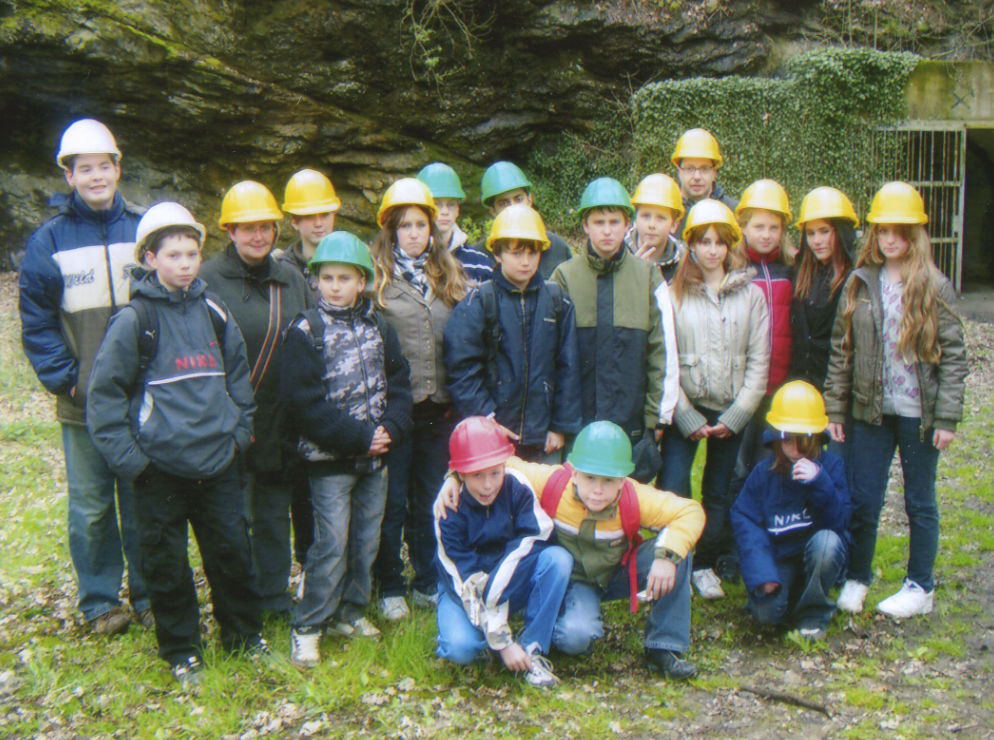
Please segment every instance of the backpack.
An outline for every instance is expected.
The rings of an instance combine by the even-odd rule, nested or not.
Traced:
[[[496,288],[492,279],[479,285],[477,291],[483,309],[484,319],[484,335],[487,352],[487,378],[491,387],[495,387],[497,379],[496,361],[498,349],[502,340],[502,331],[499,320]],[[553,310],[553,315],[557,328],[560,324],[566,298],[562,287],[554,281],[545,281],[545,285],[549,292],[552,300]]]
[[[640,534],[641,526],[640,508],[637,493],[630,479],[625,478],[619,498],[618,505],[623,531],[628,542],[628,547],[620,563],[628,568],[631,604],[630,608],[632,613],[636,613],[638,609],[637,586],[637,550],[643,539]],[[570,463],[566,463],[553,472],[543,488],[540,502],[543,509],[553,520],[566,487],[574,471]]]
[[[138,319],[138,370],[136,378],[142,378],[157,353],[159,337],[159,318],[151,299],[140,295],[132,296],[128,305],[135,309]],[[221,299],[210,291],[204,291],[203,296],[207,305],[207,310],[218,346],[222,351],[222,364],[223,360],[224,339],[227,319],[227,312]]]
[[[325,322],[318,308],[311,308],[303,311],[300,315],[307,321],[314,351],[320,356],[323,356]],[[385,341],[386,331],[382,322],[385,320],[378,311],[373,314],[377,329],[384,340],[384,353],[385,351]],[[287,328],[287,332],[296,323],[296,319]]]

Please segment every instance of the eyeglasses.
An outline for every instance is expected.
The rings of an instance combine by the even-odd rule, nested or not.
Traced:
[[[707,175],[713,173],[716,169],[712,166],[685,166],[681,165],[679,168],[681,172],[691,175],[699,174],[700,175]]]

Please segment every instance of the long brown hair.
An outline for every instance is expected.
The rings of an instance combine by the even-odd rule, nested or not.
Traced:
[[[731,226],[721,223],[710,223],[697,226],[687,230],[684,235],[688,248],[682,256],[670,285],[671,292],[677,305],[681,303],[684,295],[690,287],[702,283],[704,279],[703,273],[693,256],[693,246],[699,242],[710,228],[714,228],[721,243],[727,247],[727,253],[723,263],[726,273],[746,267],[747,263],[742,240],[736,242],[734,232]]]
[[[783,214],[772,210],[760,208],[744,208],[737,216],[738,223],[743,230],[743,253],[748,248],[748,244],[744,235],[744,230],[752,218],[757,212],[762,211],[777,216],[780,220],[782,229],[780,239],[777,245],[779,252],[778,260],[785,265],[790,265],[794,262],[795,252],[793,243],[787,232],[787,219]]]
[[[922,225],[888,225],[897,230],[909,243],[908,251],[902,261],[901,271],[904,288],[902,296],[902,315],[897,347],[905,361],[909,363],[920,361],[933,364],[938,362],[941,352],[938,340],[939,322],[937,303],[943,300],[939,294],[939,272],[932,261],[931,246],[927,232]],[[880,249],[878,237],[880,225],[872,224],[857,261],[857,268],[866,265],[884,267],[885,258]],[[847,306],[842,315],[844,323],[846,345],[851,347],[852,335],[852,317],[856,307],[855,294],[858,284],[855,280],[850,282],[846,295]]]
[[[833,251],[830,265],[833,270],[833,277],[830,287],[830,296],[834,296],[837,291],[841,288],[852,269],[852,261],[843,244],[839,232],[839,221],[835,219],[823,219],[830,225],[832,232]],[[800,260],[796,274],[794,288],[794,297],[802,301],[806,300],[809,294],[813,278],[820,264],[807,242],[806,227],[801,229]]]
[[[820,457],[824,440],[824,435],[819,433],[814,435],[800,434],[787,434],[796,440],[797,449],[801,456],[815,461]],[[789,476],[794,463],[787,457],[782,448],[782,436],[773,443],[774,453],[771,469],[777,474],[783,476]]]
[[[421,205],[401,204],[389,210],[383,226],[370,247],[375,269],[375,292],[377,303],[382,307],[384,303],[382,298],[383,290],[394,278],[395,260],[393,250],[396,245],[396,231],[407,209],[412,207],[420,209],[428,219],[430,224],[430,237],[427,249],[428,254],[424,270],[433,292],[452,307],[467,294],[467,281],[461,264],[452,257],[429,211]]]

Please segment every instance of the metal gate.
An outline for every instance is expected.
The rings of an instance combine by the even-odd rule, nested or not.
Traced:
[[[911,183],[921,192],[929,219],[928,228],[935,263],[952,282],[957,293],[961,288],[964,217],[966,141],[966,128],[964,124],[948,123],[915,122],[881,130],[878,153],[885,178],[903,180]]]

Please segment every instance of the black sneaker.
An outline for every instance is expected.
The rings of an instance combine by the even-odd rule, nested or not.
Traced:
[[[245,647],[244,655],[251,661],[256,662],[271,655],[268,643],[265,639],[260,636]]]
[[[203,665],[197,656],[190,656],[185,660],[175,664],[171,667],[171,671],[174,678],[180,685],[181,689],[186,692],[195,690],[202,680],[203,675]]]
[[[646,648],[645,653],[645,660],[651,670],[660,672],[669,678],[680,680],[686,680],[693,677],[697,674],[697,666],[691,662],[683,659],[676,653],[670,650]]]
[[[155,625],[154,615],[149,607],[136,614],[136,619],[143,629],[148,630],[154,629]]]

